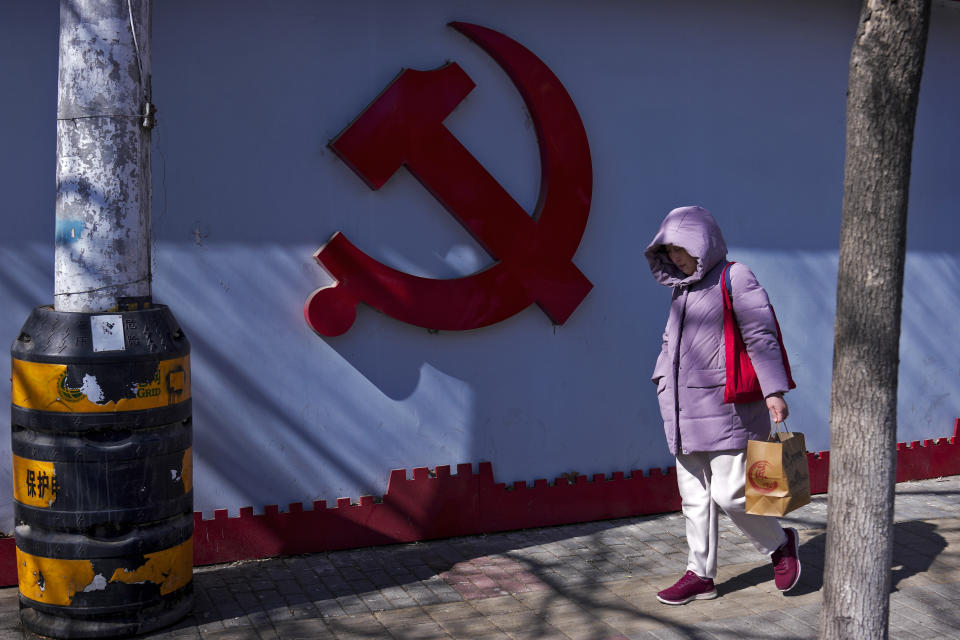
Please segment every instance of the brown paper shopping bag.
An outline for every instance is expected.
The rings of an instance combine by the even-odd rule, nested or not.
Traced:
[[[776,424],[767,441],[748,441],[746,461],[746,513],[758,515],[782,516],[810,502],[809,470],[803,434],[786,431],[784,422],[784,431]]]

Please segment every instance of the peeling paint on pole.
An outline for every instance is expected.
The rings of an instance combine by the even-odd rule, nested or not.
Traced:
[[[142,126],[145,105],[150,102],[150,0],[61,0],[58,110],[55,281],[55,309],[59,311],[92,312],[115,309],[125,301],[149,301],[151,294],[150,237],[151,184],[150,129]]]

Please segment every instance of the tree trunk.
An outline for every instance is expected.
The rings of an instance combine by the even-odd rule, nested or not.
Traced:
[[[898,357],[902,299],[908,196],[914,124],[930,13],[930,0],[865,0],[851,56],[847,104],[847,136],[831,401],[831,442],[826,557],[820,637],[826,639],[887,638],[896,455]]]
[[[144,127],[144,109],[150,100],[150,0],[61,0],[57,132],[57,176],[55,277],[55,307],[58,311],[95,312],[121,308],[136,308],[151,298],[150,242],[151,172],[149,120]]]

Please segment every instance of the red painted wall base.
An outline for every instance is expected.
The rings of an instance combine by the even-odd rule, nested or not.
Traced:
[[[335,507],[327,508],[325,501],[314,502],[312,509],[304,510],[302,503],[293,503],[283,514],[276,505],[266,506],[264,515],[254,515],[251,507],[241,509],[239,517],[229,518],[226,510],[215,511],[213,519],[205,520],[195,512],[194,559],[196,565],[432,539],[677,511],[680,507],[674,468],[652,470],[646,475],[634,469],[629,476],[615,471],[609,479],[605,475],[562,477],[551,483],[541,479],[531,486],[519,481],[510,486],[495,482],[491,463],[483,461],[475,474],[471,464],[457,465],[457,474],[451,474],[450,467],[414,468],[411,480],[402,469],[391,471],[386,494],[380,499],[364,495],[356,505],[348,498],[339,498]],[[956,420],[953,438],[898,444],[897,482],[960,474],[960,419]],[[0,587],[17,584],[14,538],[0,539]],[[812,493],[817,494],[827,492],[829,452],[808,453]]]

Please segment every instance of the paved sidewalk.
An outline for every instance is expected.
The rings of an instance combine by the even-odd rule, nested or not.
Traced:
[[[812,504],[783,519],[800,532],[803,569],[799,585],[786,596],[773,586],[772,568],[725,518],[721,520],[719,598],[676,607],[660,604],[653,594],[675,581],[685,569],[686,555],[683,520],[678,513],[443,540],[203,567],[195,572],[196,605],[192,616],[172,628],[142,637],[160,639],[448,639],[567,639],[614,640],[718,638],[743,640],[815,638],[821,601],[826,513],[826,496],[815,496]],[[898,485],[890,637],[896,640],[960,638],[960,476]],[[17,619],[17,589],[0,589],[0,640],[22,638]]]

